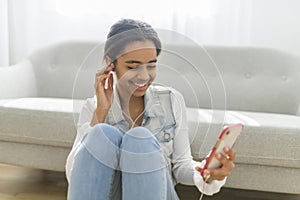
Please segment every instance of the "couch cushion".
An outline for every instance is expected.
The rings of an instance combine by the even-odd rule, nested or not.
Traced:
[[[250,112],[228,111],[224,112],[219,110],[215,110],[188,108],[187,110],[189,126],[189,133],[193,157],[197,159],[202,158],[206,155],[214,144],[222,127],[222,124],[243,123],[245,127],[235,146],[237,154],[237,162],[242,163],[291,167],[300,168],[300,117],[291,115]],[[51,98],[21,98],[19,99],[8,99],[0,100],[0,140],[54,146],[71,147],[76,135],[76,123],[80,111],[85,100],[78,100]]]
[[[4,99],[0,100],[0,140],[5,141],[11,141],[15,142],[57,146],[71,147],[76,135],[76,126],[75,126],[78,116],[78,114],[84,102],[80,100],[63,99],[51,98],[21,98],[17,99]]]
[[[228,111],[225,112],[217,110],[213,112],[211,110],[188,108],[188,116],[190,132],[190,139],[192,143],[192,153],[194,158],[203,158],[209,151],[214,144],[220,131],[223,120],[225,124],[242,123],[245,125],[244,129],[235,146],[235,149],[237,153],[237,162],[242,163],[291,167],[300,168],[300,147],[299,143],[300,139],[300,117],[292,115],[276,114],[252,112]],[[203,144],[201,149],[202,142]]]

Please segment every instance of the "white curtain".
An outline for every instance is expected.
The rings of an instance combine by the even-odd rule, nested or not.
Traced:
[[[0,67],[3,66],[8,66],[9,64],[9,34],[8,29],[9,31],[8,24],[8,9],[7,11],[8,5],[7,7],[8,0],[0,0]]]
[[[0,41],[1,51],[0,64],[7,64],[8,57],[10,64],[16,63],[36,49],[54,42],[73,39],[104,40],[111,25],[121,18],[132,18],[144,20],[156,28],[168,29],[182,33],[198,43],[206,45],[240,45],[265,46],[279,49],[300,55],[300,1],[296,0],[217,0],[153,0],[149,1],[133,0],[120,1],[116,0],[14,0],[0,0],[0,21]]]

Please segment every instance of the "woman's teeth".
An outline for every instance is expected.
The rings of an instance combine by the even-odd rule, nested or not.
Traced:
[[[135,86],[139,87],[143,87],[147,85],[147,83],[142,84],[134,83]]]

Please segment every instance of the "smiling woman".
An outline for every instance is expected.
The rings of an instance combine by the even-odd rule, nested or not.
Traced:
[[[205,162],[197,162],[192,159],[190,148],[185,103],[182,95],[173,88],[152,84],[156,76],[156,63],[161,51],[161,42],[156,31],[148,24],[141,21],[129,19],[122,19],[114,24],[110,29],[104,49],[104,57],[107,66],[96,73],[94,88],[96,95],[86,101],[79,118],[77,137],[67,160],[66,171],[69,182],[68,198],[72,200],[79,199],[122,199],[129,200],[145,199],[176,200],[178,197],[174,187],[177,182],[190,185],[196,185],[201,192],[210,195],[217,193],[234,167],[235,152],[229,148],[225,151],[225,155],[219,155],[217,159],[223,164],[219,169],[206,169],[202,178],[199,171]],[[116,80],[112,77],[111,72],[116,73]],[[104,88],[107,81],[108,88]]]

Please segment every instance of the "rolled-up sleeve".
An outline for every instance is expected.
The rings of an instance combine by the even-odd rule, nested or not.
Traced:
[[[202,192],[207,195],[211,195],[220,191],[220,188],[226,183],[226,179],[220,181],[214,180],[209,183],[205,183],[202,177],[199,172],[195,170],[195,166],[204,166],[205,160],[201,162],[197,162],[193,160],[191,153],[190,145],[189,141],[188,128],[187,117],[185,103],[183,96],[176,90],[172,90],[171,94],[171,98],[174,115],[176,122],[175,135],[173,141],[173,147],[172,160],[173,168],[172,166],[173,174],[177,183],[188,185],[196,185],[198,189]]]

